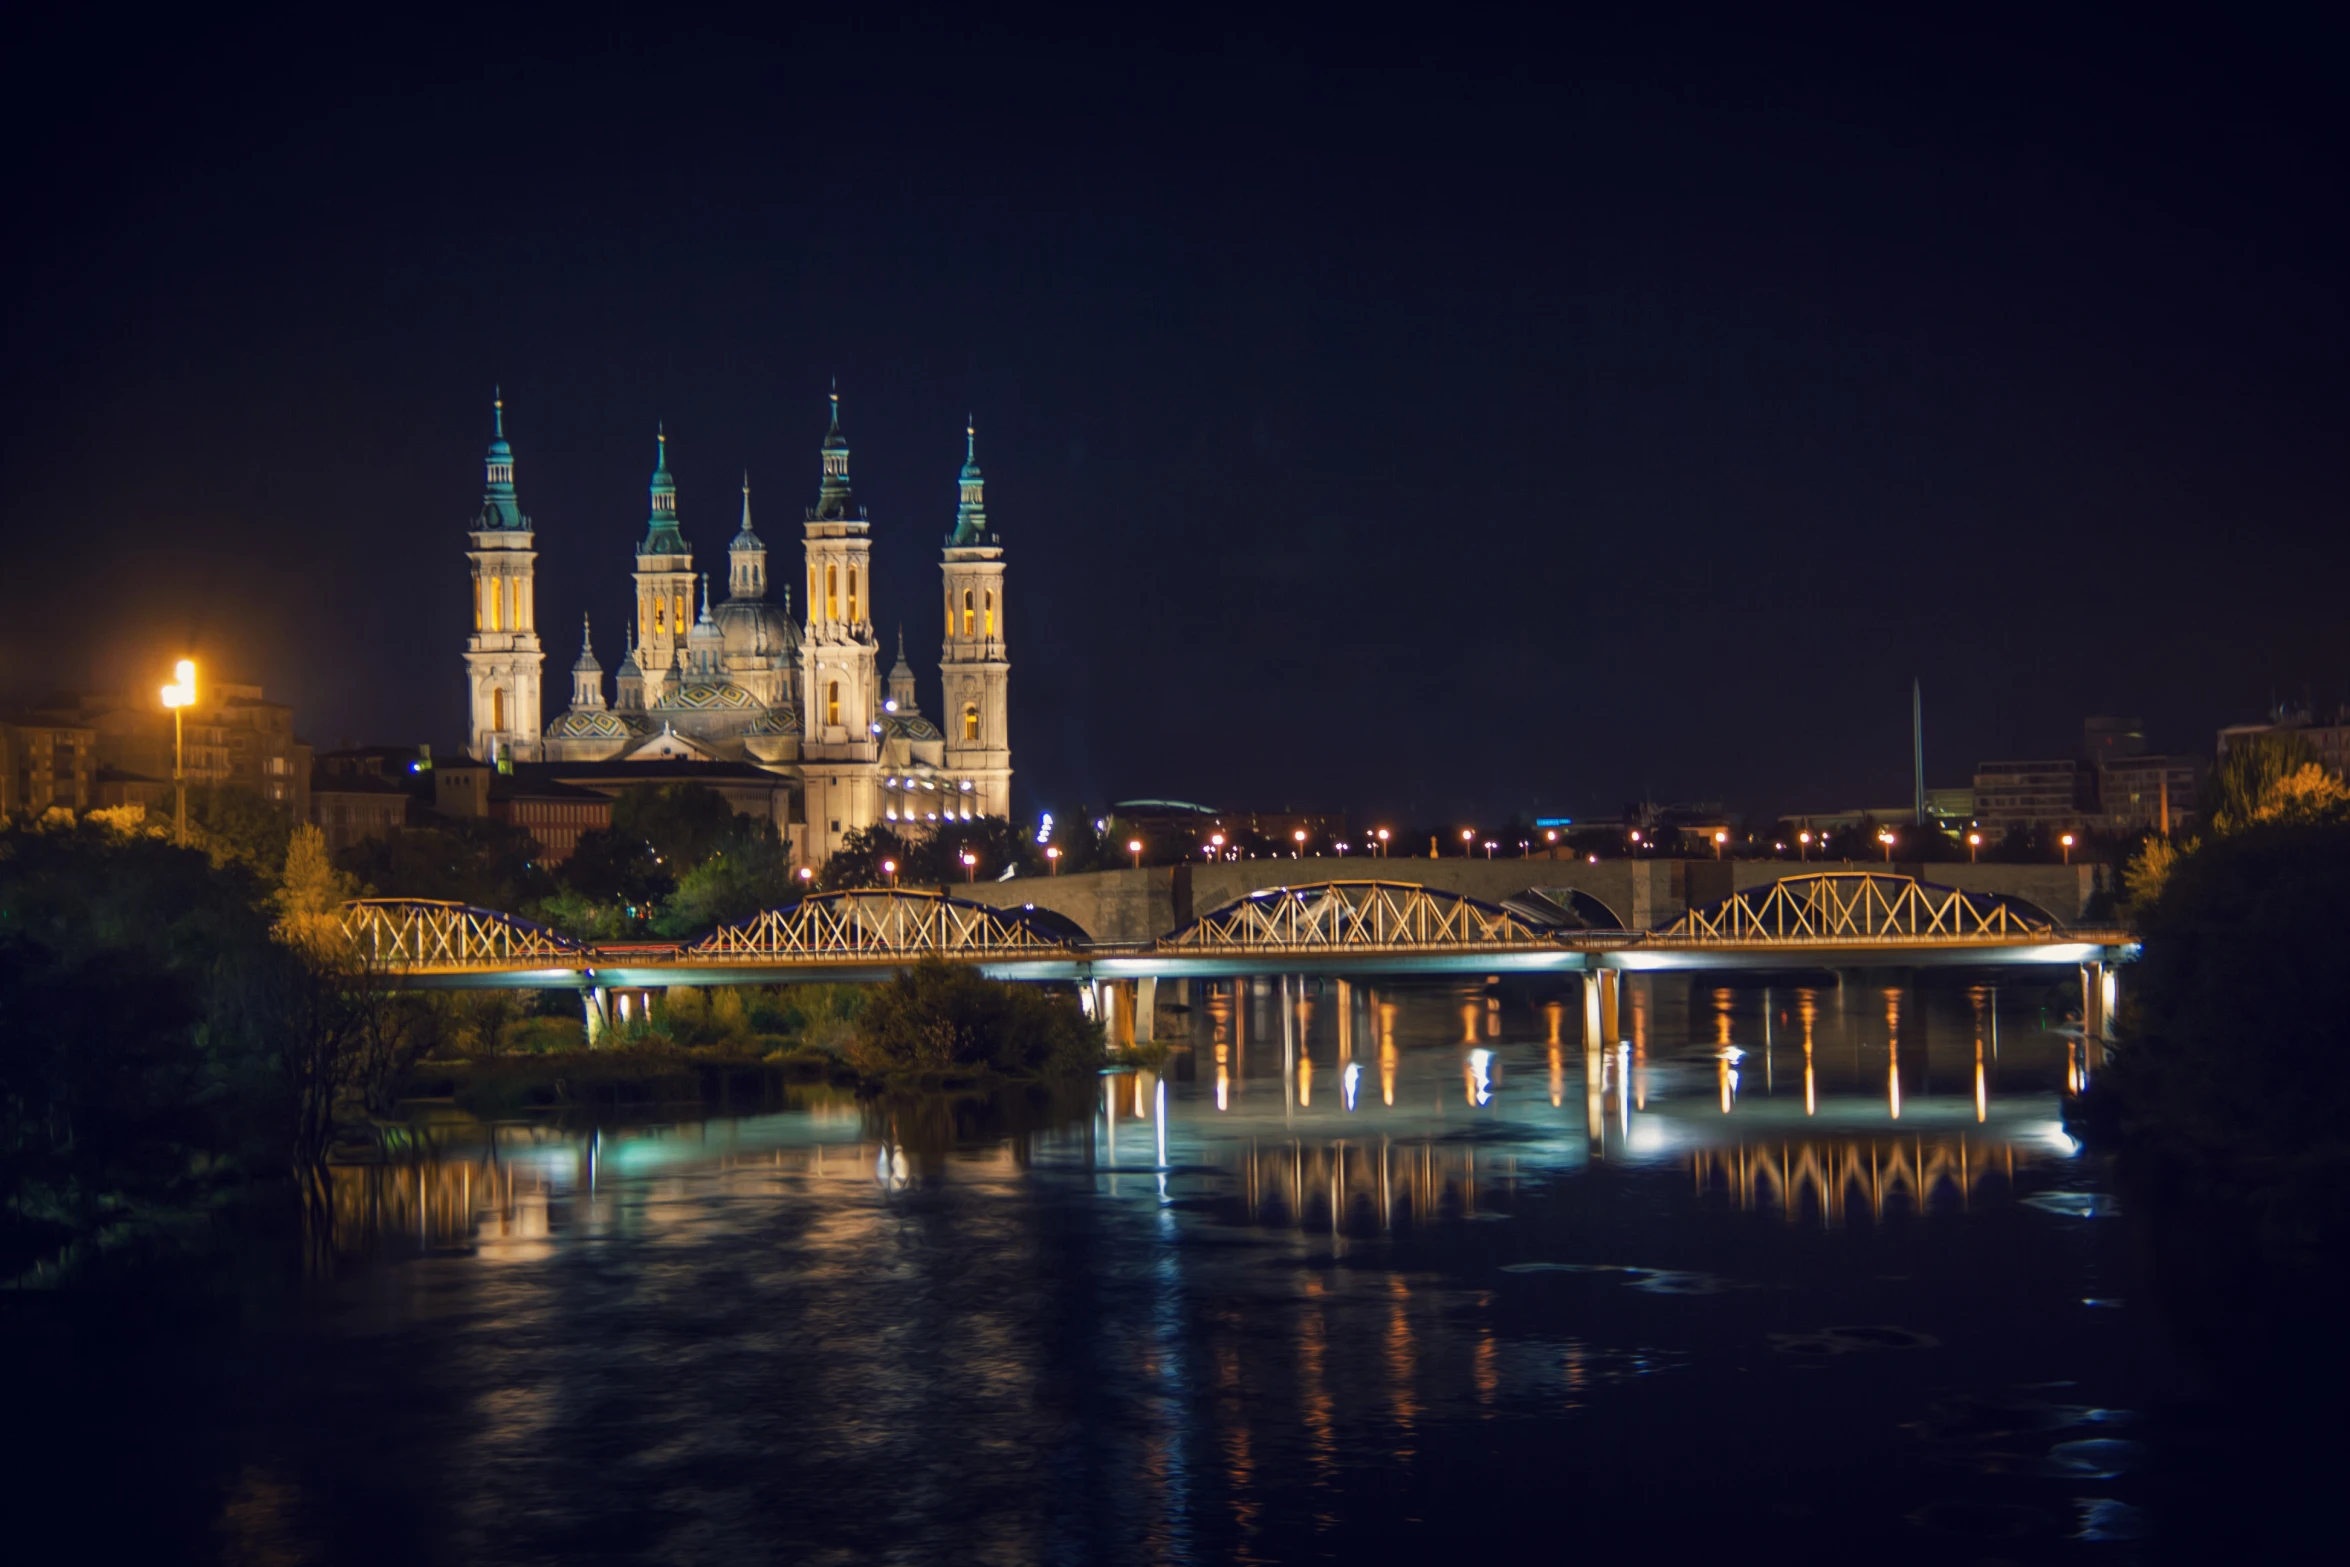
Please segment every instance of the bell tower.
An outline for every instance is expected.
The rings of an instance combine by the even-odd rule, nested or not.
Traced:
[[[1005,569],[999,536],[988,530],[984,504],[984,480],[975,455],[975,425],[967,424],[966,462],[960,471],[956,527],[946,540],[942,558],[946,620],[941,668],[945,702],[940,722],[945,734],[944,771],[970,784],[977,815],[1010,815]]]
[[[644,681],[644,699],[648,706],[659,700],[673,669],[676,651],[685,644],[695,620],[695,586],[690,547],[681,535],[675,481],[667,466],[665,429],[657,431],[657,460],[649,485],[650,508],[646,534],[637,551],[635,577],[637,592],[636,653]]]
[[[878,820],[878,642],[871,620],[870,537],[865,510],[853,501],[849,469],[850,448],[840,427],[837,390],[830,397],[828,429],[821,445],[822,470],[817,504],[808,510],[804,525],[805,570],[808,593],[802,651],[802,766],[811,855],[822,859],[837,850],[846,833]]]
[[[470,690],[469,754],[479,761],[536,760],[540,757],[541,678],[544,658],[535,625],[535,538],[531,520],[520,512],[516,495],[513,453],[503,433],[503,394],[493,394],[494,433],[485,458],[485,497],[470,531],[474,626],[464,653]]]

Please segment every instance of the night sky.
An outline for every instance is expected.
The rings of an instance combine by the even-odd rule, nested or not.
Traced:
[[[1645,35],[1426,9],[1390,22],[1270,22],[1196,8],[992,25],[947,8],[888,23],[816,15],[754,31],[609,4],[558,20],[477,7],[355,24],[331,8],[152,24],[127,11],[11,23],[4,130],[12,202],[0,385],[0,696],[85,684],[157,684],[183,649],[294,702],[306,739],[456,746],[464,720],[465,524],[478,504],[492,383],[503,383],[524,508],[536,519],[550,718],[564,703],[583,609],[614,668],[658,422],[667,422],[685,534],[720,583],[744,468],[779,584],[795,567],[832,377],[874,532],[885,668],[898,622],[935,713],[938,565],[969,410],[1008,559],[1016,790],[1024,812],[1144,795],[1495,820],[1514,809],[1612,815],[1641,795],[1777,810],[1907,801],[1910,678],[1925,682],[1929,783],[1962,784],[1983,756],[2068,754],[2086,712],[2142,713],[2157,748],[2208,753],[2215,725],[2257,717],[2275,695],[2350,698],[2340,37],[1975,24],[1980,31],[1741,32],[1681,14]]]

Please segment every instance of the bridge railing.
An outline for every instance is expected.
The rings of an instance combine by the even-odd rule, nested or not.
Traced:
[[[1554,933],[1500,906],[1416,884],[1373,881],[1338,881],[1260,890],[1198,917],[1190,924],[1160,938],[1155,947],[1165,953],[1446,952],[1555,948]]]
[[[1071,950],[1073,943],[1052,921],[1025,909],[1001,909],[933,892],[909,889],[862,889],[818,894],[720,928],[681,949],[680,958],[689,961],[765,961],[939,956],[951,957],[1039,956]]]
[[[1681,945],[2009,941],[2051,940],[2060,934],[2050,918],[2009,898],[1967,892],[1889,873],[1840,872],[1788,877],[1686,912],[1680,919],[1650,934],[1651,943]]]
[[[455,970],[579,966],[590,952],[583,943],[545,926],[506,913],[448,901],[411,899],[363,899],[346,902],[340,910],[341,927],[354,952],[372,966],[387,969]]]

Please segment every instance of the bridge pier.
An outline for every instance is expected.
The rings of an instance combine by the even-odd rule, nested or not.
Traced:
[[[610,1022],[608,1010],[609,1002],[605,989],[600,986],[589,986],[582,989],[587,1043],[590,1049],[598,1047]]]
[[[1598,974],[1599,1039],[1604,1046],[1612,1047],[1621,1041],[1621,971],[1613,968],[1602,968]]]
[[[2082,962],[2083,1002],[2083,1033],[2086,1040],[2096,1042],[2108,1041],[2114,1037],[2114,1014],[2118,1000],[2118,974],[2113,965],[2100,959]]]
[[[1133,1034],[1136,1042],[1148,1043],[1155,1039],[1155,1020],[1158,980],[1154,977],[1145,977],[1134,981],[1135,990]]]

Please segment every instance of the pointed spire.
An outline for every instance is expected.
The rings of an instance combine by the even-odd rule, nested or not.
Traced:
[[[707,572],[700,574],[701,601],[697,618],[697,625],[712,624],[710,608],[709,579]]]
[[[592,630],[589,616],[583,612],[582,653],[574,670],[600,669],[600,665],[595,658],[592,649]]]
[[[840,427],[838,387],[836,381],[829,397],[829,424],[820,447],[822,465],[818,503],[810,516],[816,520],[853,520],[856,514],[852,508],[849,466],[850,448]]]
[[[656,466],[649,483],[649,513],[647,534],[638,551],[639,556],[675,556],[688,554],[689,550],[679,530],[675,479],[667,466],[665,424],[657,424],[657,445]]]
[[[514,482],[514,462],[511,448],[504,435],[502,390],[493,387],[493,436],[485,456],[485,487],[482,507],[474,523],[474,531],[528,531],[530,520],[520,512]]]
[[[976,459],[975,440],[975,418],[967,416],[966,439],[966,460],[958,475],[958,498],[956,527],[947,540],[949,548],[984,545],[992,541],[987,529],[984,501],[984,477]]]

